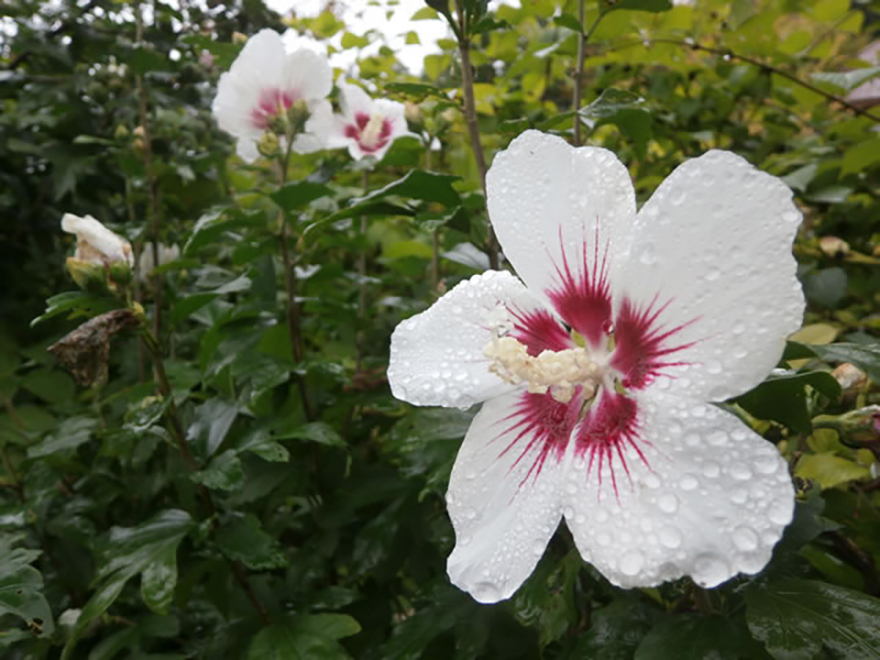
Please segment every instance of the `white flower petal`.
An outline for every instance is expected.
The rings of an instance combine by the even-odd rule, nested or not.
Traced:
[[[77,243],[76,258],[92,263],[101,264],[123,261],[132,266],[134,262],[132,250],[129,241],[108,229],[101,223],[91,216],[81,217],[68,213],[63,216],[61,224],[62,230],[77,236]]]
[[[259,136],[255,138],[251,137],[240,137],[236,143],[236,153],[245,163],[251,163],[260,157],[257,147]]]
[[[447,504],[456,534],[456,545],[446,564],[452,583],[471,594],[479,602],[490,603],[509,598],[530,574],[543,553],[562,516],[562,494],[560,490],[565,451],[580,403],[575,403],[566,425],[555,419],[549,428],[541,423],[542,399],[546,399],[549,406],[567,408],[547,395],[512,393],[487,402],[472,423],[455,462],[447,495]],[[524,397],[532,397],[538,405],[531,414],[523,407]],[[536,413],[540,419],[529,420]]]
[[[615,275],[610,269],[619,262],[628,242],[636,208],[634,192],[628,172],[611,151],[593,147],[572,148],[561,138],[530,130],[517,137],[504,152],[497,154],[487,175],[488,205],[489,215],[505,255],[531,290],[553,300],[556,308],[567,322],[596,343],[610,314],[611,304],[606,285]]]
[[[801,327],[804,301],[790,247],[802,216],[792,202],[792,192],[778,179],[760,171],[740,157],[725,151],[713,151],[680,165],[662,184],[639,212],[625,269],[612,284],[618,308],[624,296],[630,300],[631,338],[617,345],[631,355],[623,360],[644,374],[645,386],[659,373],[655,386],[683,396],[719,401],[744,392],[759,384],[782,356],[786,336]],[[656,337],[673,332],[653,346],[635,316],[649,309],[643,322],[661,310],[651,325]],[[651,361],[672,366],[653,368]],[[614,322],[620,335],[620,315]]]
[[[353,122],[358,114],[362,114],[370,117],[374,111],[374,101],[362,88],[356,85],[349,83],[342,78],[337,84],[340,92],[339,98],[340,110],[347,122]]]
[[[734,416],[714,406],[650,393],[636,394],[635,425],[629,424],[627,416],[618,414],[605,428],[613,431],[605,434],[599,423],[589,446],[578,428],[575,435],[573,467],[566,477],[566,520],[582,556],[614,584],[624,587],[647,587],[689,574],[701,586],[713,587],[740,573],[754,574],[764,568],[793,513],[794,492],[786,464],[774,446],[751,431]],[[591,447],[611,449],[600,470],[597,459],[590,468]],[[620,442],[626,469],[614,444]],[[622,428],[629,429],[615,438],[613,433]]]
[[[549,318],[550,314],[533,299],[519,280],[508,272],[488,271],[460,283],[436,302],[427,310],[400,323],[392,334],[388,378],[395,397],[413,404],[466,408],[474,404],[511,391],[514,387],[489,371],[490,362],[484,355],[484,348],[499,334],[493,325],[500,310],[503,316],[512,308],[522,319],[532,315]],[[539,326],[541,335],[545,335],[544,326]]]
[[[237,137],[253,137],[252,111],[258,104],[261,92],[266,89],[281,88],[284,81],[285,48],[279,34],[270,29],[264,29],[249,39],[229,70],[221,76],[218,85],[218,91],[212,105],[212,110],[221,129]],[[258,130],[257,139],[262,132]]]
[[[297,99],[314,100],[324,99],[330,92],[332,87],[332,70],[326,57],[311,50],[305,49],[299,49],[287,55],[284,70],[285,89],[291,91]]]

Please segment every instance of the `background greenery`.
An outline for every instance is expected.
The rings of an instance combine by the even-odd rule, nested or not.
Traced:
[[[462,112],[460,52],[451,31],[418,79],[403,69],[390,48],[359,58],[352,74],[384,96],[419,104],[411,130],[440,147],[428,153],[418,138],[403,138],[371,172],[341,151],[294,158],[280,195],[266,164],[243,166],[209,114],[216,81],[242,47],[232,34],[288,27],[357,52],[380,35],[351,34],[330,9],[315,18],[281,18],[258,1],[198,4],[9,0],[0,54],[0,404],[0,656],[11,658],[279,658],[778,658],[880,658],[880,471],[880,418],[865,407],[879,400],[880,208],[880,113],[836,102],[880,69],[857,54],[878,37],[880,2],[843,0],[710,0],[673,7],[664,0],[586,1],[584,29],[589,30],[580,117],[586,142],[610,148],[630,167],[641,203],[677,164],[712,147],[728,148],[788,182],[805,217],[795,248],[809,304],[804,329],[790,342],[782,372],[729,405],[789,458],[800,496],[795,520],[765,571],[706,592],[685,581],[645,590],[616,590],[579,558],[565,529],[559,531],[532,577],[509,602],[481,607],[448,583],[444,563],[454,541],[443,500],[449,469],[473,412],[414,408],[392,399],[384,374],[393,326],[487,264],[484,200]],[[577,0],[526,0],[488,12],[478,0],[468,0],[479,127],[488,159],[527,126],[571,136],[579,22]],[[149,357],[135,336],[114,339],[108,383],[82,389],[45,350],[82,321],[119,303],[77,291],[63,269],[73,241],[58,229],[64,212],[94,216],[130,238],[138,251],[152,237],[180,246],[183,254],[137,290],[158,331],[172,394],[158,398]],[[294,361],[284,311],[284,271],[278,246],[279,209],[293,237],[305,352]],[[173,400],[197,465],[189,470],[173,441],[168,408]],[[843,387],[829,372],[851,362],[869,376]],[[303,409],[298,383],[305,385],[312,414]],[[418,19],[445,20],[427,5]]]

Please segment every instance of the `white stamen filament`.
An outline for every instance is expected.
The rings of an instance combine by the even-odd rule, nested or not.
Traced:
[[[379,141],[385,119],[382,114],[373,114],[364,128],[361,133],[360,140],[361,144],[369,148],[376,146]]]
[[[573,396],[578,385],[582,388],[582,395],[586,398],[591,398],[602,381],[604,368],[592,359],[589,353],[583,348],[566,349],[561,351],[546,350],[537,356],[529,355],[526,346],[513,337],[506,336],[490,342],[484,349],[484,355],[493,361],[489,369],[503,380],[512,384],[526,383],[528,392],[543,394],[549,392],[554,399],[567,404]]]

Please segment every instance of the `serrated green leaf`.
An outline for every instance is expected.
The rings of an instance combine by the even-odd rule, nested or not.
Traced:
[[[424,201],[441,203],[449,207],[453,207],[462,205],[460,197],[452,186],[453,182],[459,180],[458,176],[437,173],[420,170],[411,170],[406,175],[382,188],[363,197],[351,200],[353,207],[363,205],[391,195]]]
[[[818,581],[791,578],[760,586],[756,585],[745,592],[747,622],[752,635],[761,641],[776,660],[811,660],[825,647],[841,658],[880,659],[880,627],[876,624],[880,617],[880,600],[852,590]]]
[[[212,459],[206,468],[194,473],[190,477],[193,481],[211,489],[231,491],[241,488],[244,477],[242,465],[235,450],[227,450]]]
[[[806,387],[811,387],[832,400],[836,399],[840,394],[840,384],[827,372],[815,371],[803,373],[790,372],[770,375],[765,381],[749,392],[736,398],[734,402],[759,419],[778,421],[794,431],[808,433],[812,427]]]
[[[283,210],[288,213],[298,210],[306,206],[311,202],[331,194],[332,192],[328,187],[322,184],[306,181],[290,182],[269,196]]]
[[[274,537],[265,532],[259,519],[250,513],[242,516],[237,516],[227,523],[223,524],[216,532],[216,542],[223,553],[230,559],[234,561],[239,561],[252,570],[269,570],[287,567],[288,563],[279,543]]]
[[[862,84],[875,77],[880,76],[880,66],[872,66],[849,71],[837,72],[818,72],[811,74],[811,78],[817,82],[826,84],[839,90],[845,92],[849,92]]]
[[[350,657],[337,640],[357,634],[361,629],[356,620],[349,616],[338,614],[319,614],[288,617],[261,631],[254,639],[247,656],[248,660],[342,660]]]
[[[24,538],[21,534],[0,534],[0,615],[11,614],[23,619],[31,629],[28,638],[50,636],[54,630],[54,622],[51,610],[43,594],[43,578],[40,572],[31,565],[42,552],[16,547]]]

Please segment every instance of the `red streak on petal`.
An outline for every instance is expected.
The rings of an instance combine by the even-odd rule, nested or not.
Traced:
[[[629,478],[629,467],[623,453],[628,447],[632,447],[644,463],[649,465],[638,443],[651,444],[639,438],[638,405],[635,400],[618,393],[605,391],[600,395],[595,404],[586,414],[579,426],[575,438],[575,454],[589,459],[587,475],[591,474],[593,467],[597,462],[598,481],[600,488],[602,483],[602,470],[606,460],[610,471],[614,493],[618,495],[617,481],[614,464],[616,458]]]
[[[345,126],[344,132],[345,136],[351,139],[359,140],[360,133],[359,129],[355,126],[350,124]]]
[[[559,282],[554,288],[545,291],[557,311],[567,323],[583,335],[593,347],[597,347],[605,337],[610,324],[611,312],[611,300],[608,277],[608,252],[609,244],[606,242],[600,265],[599,260],[599,227],[597,221],[591,263],[586,238],[584,238],[580,265],[576,273],[572,271],[564,245],[561,225],[559,229],[559,240],[563,263],[561,268],[553,262]]]
[[[549,394],[523,393],[513,413],[499,422],[510,422],[509,426],[492,441],[516,434],[499,455],[499,459],[510,451],[520,452],[518,456],[510,468],[510,472],[524,459],[533,461],[530,468],[520,483],[521,488],[530,477],[536,480],[549,456],[558,461],[562,460],[573,430],[576,425],[582,402],[579,388],[569,403],[563,403],[556,400]]]
[[[370,118],[367,113],[360,112],[355,114],[355,119],[358,129],[363,130],[368,123]]]
[[[391,136],[392,130],[392,126],[391,121],[387,119],[383,119],[383,124],[379,136],[380,139],[386,139]]]
[[[658,319],[671,303],[671,299],[655,310],[658,298],[657,295],[645,309],[640,309],[627,298],[624,299],[614,324],[614,331],[616,348],[610,364],[622,375],[622,383],[626,388],[642,389],[651,383],[666,367],[679,366],[689,363],[678,361],[668,361],[669,357],[692,346],[697,342],[675,343],[674,336],[697,320],[697,318],[667,330],[662,323],[658,323]]]
[[[555,351],[560,351],[576,347],[574,343],[564,328],[548,310],[541,309],[525,312],[509,308],[509,311],[516,321],[515,325],[510,335],[525,345],[529,355],[536,357],[546,350]]]
[[[374,153],[382,149],[385,145],[389,144],[387,139],[379,139],[375,144],[371,145],[366,145],[359,140],[358,143],[362,151],[366,153]]]
[[[278,113],[281,108],[288,109],[292,106],[298,94],[291,90],[281,90],[277,88],[266,88],[261,91],[257,101],[257,105],[251,112],[251,121],[254,126],[261,129],[266,129],[274,116]]]

